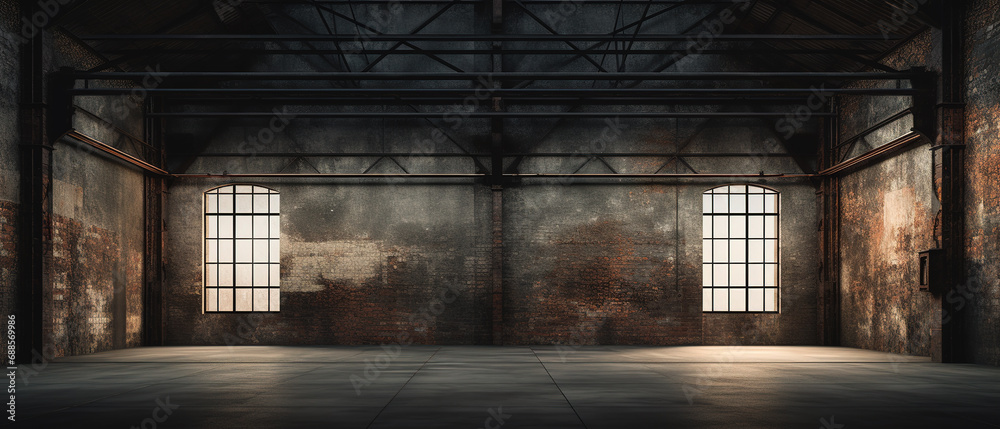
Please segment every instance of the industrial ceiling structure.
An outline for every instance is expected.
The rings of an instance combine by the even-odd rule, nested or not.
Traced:
[[[294,121],[325,118],[415,120],[446,130],[448,114],[490,123],[484,142],[462,142],[460,153],[383,153],[391,159],[403,156],[473,157],[479,169],[473,176],[489,176],[494,184],[519,175],[545,176],[517,169],[524,157],[567,156],[563,153],[544,153],[507,141],[504,131],[506,121],[587,118],[737,118],[773,121],[803,114],[795,110],[820,93],[847,96],[911,97],[935,91],[922,70],[895,70],[879,62],[885,54],[936,23],[933,16],[902,1],[631,0],[416,0],[397,2],[334,0],[298,1],[185,1],[153,4],[90,0],[61,15],[57,25],[106,60],[86,70],[65,71],[66,99],[136,93],[129,81],[142,86],[147,119],[165,124],[191,120],[214,125],[226,120],[267,122],[278,108]],[[820,166],[816,146],[803,147],[802,136],[814,137],[835,115],[826,96],[817,110],[808,112],[811,125],[782,145],[810,175],[835,165]],[[205,153],[206,135],[166,135],[165,150],[170,174],[197,174],[185,170],[196,156],[242,156],[238,153]],[[368,153],[282,153],[263,150],[252,156],[372,156]],[[679,153],[607,153],[601,157],[674,157]],[[582,32],[581,28],[594,28],[596,19],[608,27],[605,32]],[[436,171],[422,176],[463,177],[470,175]],[[719,157],[726,153],[694,153],[686,156]],[[656,177],[662,173],[652,171],[631,177]],[[711,59],[691,63],[693,57]]]

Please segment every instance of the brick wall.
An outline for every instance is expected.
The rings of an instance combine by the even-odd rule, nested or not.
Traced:
[[[167,344],[367,344],[389,342],[404,332],[418,342],[436,344],[490,344],[494,306],[491,299],[492,191],[487,184],[269,179],[253,182],[280,191],[282,204],[281,312],[276,314],[202,314],[202,199],[204,191],[227,182],[186,178],[172,183],[168,200],[165,298]],[[751,180],[780,190],[783,202],[782,312],[778,315],[705,315],[702,311],[702,192],[727,182],[712,181],[651,183],[525,181],[504,187],[502,208],[503,338],[504,344],[816,344],[817,224],[815,189],[808,181]],[[757,122],[708,121],[695,127],[684,121],[639,121],[622,124],[623,132],[601,150],[612,152],[670,151],[684,140],[691,152],[763,152],[781,150],[762,145],[774,132]],[[344,151],[369,152],[391,147],[410,148],[408,139],[431,132],[427,128],[374,124],[367,128],[328,121],[300,122],[276,137],[272,146],[321,151],[331,143]],[[602,136],[603,120],[562,125],[550,134],[527,128],[512,128],[510,139],[540,152],[572,152],[580,148],[580,136]],[[704,159],[686,159],[700,172],[797,171],[790,158]],[[275,161],[250,157],[245,159],[199,159],[188,171],[248,172],[282,168]],[[287,164],[285,171],[362,172],[374,158]],[[410,172],[475,172],[470,160],[402,160]],[[523,171],[573,171],[586,157],[524,161]],[[240,139],[249,131],[228,129],[218,134],[207,151],[241,151]],[[618,172],[653,172],[667,160],[609,160]],[[456,301],[440,307],[434,300],[452,284],[464,288]],[[597,161],[579,172],[607,172]],[[398,172],[384,161],[373,172]],[[432,305],[442,311],[428,318],[420,316]],[[683,172],[686,167],[674,165],[667,170]],[[413,321],[427,319],[426,327]]]
[[[56,356],[86,354],[141,345],[142,341],[144,224],[142,194],[143,178],[142,173],[94,155],[87,149],[71,144],[57,143],[53,158],[53,201],[51,257],[48,269],[50,281],[43,290],[44,344],[53,346]]]
[[[936,247],[934,236],[934,223],[940,206],[933,185],[933,164],[929,143],[921,144],[870,167],[846,175],[841,181],[841,265],[840,269],[841,299],[841,343],[846,346],[891,352],[930,356],[932,328],[936,328],[935,311],[936,301],[932,295],[918,290],[919,278],[918,252]],[[841,108],[841,136],[847,138],[913,105],[909,98],[863,97],[845,97],[839,100]],[[932,33],[928,30],[882,60],[889,66],[900,70],[925,65],[932,70],[939,67],[932,48]],[[855,157],[904,135],[911,130],[913,120],[907,117],[882,128],[858,142],[848,156]],[[867,83],[871,87],[885,83]]]
[[[694,285],[680,283],[679,272],[700,272],[700,264],[678,267],[674,191],[669,187],[595,187],[579,185],[573,187],[551,186],[526,187],[509,191],[505,228],[505,316],[507,320],[505,338],[515,344],[581,343],[586,344],[694,344],[701,340],[701,297],[700,280]]]
[[[120,234],[91,225],[85,226],[81,221],[61,216],[54,216],[52,226],[52,283],[44,295],[46,324],[44,331],[47,344],[53,344],[56,356],[87,354],[119,348],[139,346],[141,327],[136,318],[141,310],[142,263],[141,254],[134,249],[129,249]]]
[[[695,344],[814,344],[816,244],[808,238],[815,226],[814,188],[797,184],[768,184],[781,191],[785,214],[782,221],[782,310],[780,314],[711,314],[702,312],[702,193],[721,183],[698,185],[607,185],[533,186],[510,190],[505,218],[506,335],[514,344],[629,344],[672,345]]]
[[[842,206],[841,233],[842,345],[890,352],[930,356],[931,329],[935,326],[936,302],[931,293],[918,291],[919,277],[918,252],[936,247],[933,232],[937,210],[931,175],[932,162],[928,144],[924,144],[876,165],[845,177],[841,183]]]
[[[19,111],[18,106],[20,81],[19,76],[19,50],[21,45],[17,36],[20,15],[16,1],[10,0],[0,0],[0,48],[0,129],[0,316],[5,317],[16,313],[18,290],[18,233],[17,226],[19,213],[20,171],[19,165],[20,143]]]
[[[280,313],[244,314],[202,314],[200,197],[215,184],[187,182],[170,189],[166,295],[168,344],[366,344],[395,342],[402,333],[415,342],[433,344],[483,344],[491,342],[489,187],[478,185],[438,185],[424,189],[413,185],[397,189],[327,185],[260,183],[278,190],[282,196],[282,296]],[[715,185],[590,187],[585,185],[544,189],[525,187],[504,191],[504,344],[815,344],[815,245],[810,236],[815,224],[811,185],[775,185],[789,201],[783,226],[782,313],[775,315],[702,314],[701,192]],[[405,194],[410,194],[406,208],[391,207]],[[440,214],[430,218],[418,214],[436,210]],[[425,193],[440,196],[423,200]]]
[[[0,311],[3,316],[16,313],[17,287],[18,276],[17,229],[18,205],[14,203],[0,200],[0,293]]]
[[[968,348],[974,363],[1000,365],[1000,79],[1000,0],[978,0],[970,2],[966,32],[967,80],[967,124],[966,128],[967,158],[966,233],[968,281],[964,289],[946,299],[946,309],[956,312],[966,311]]]
[[[257,182],[281,192],[281,313],[232,314],[202,313],[202,192],[221,183],[186,181],[171,188],[167,217],[168,225],[165,338],[168,345],[205,344],[365,344],[408,342],[423,344],[479,344],[489,342],[490,310],[486,290],[489,279],[489,242],[483,221],[489,213],[489,191],[463,185],[404,186],[380,185],[319,185],[273,182]],[[407,200],[405,207],[396,203]]]

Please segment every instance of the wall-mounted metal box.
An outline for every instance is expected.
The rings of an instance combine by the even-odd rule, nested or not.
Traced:
[[[923,291],[929,291],[934,293],[938,293],[944,289],[945,273],[945,254],[943,249],[930,249],[919,253],[919,289]]]

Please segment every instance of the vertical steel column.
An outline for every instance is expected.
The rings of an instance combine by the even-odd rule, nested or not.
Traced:
[[[143,301],[143,345],[148,346],[163,345],[162,273],[164,226],[163,218],[165,199],[166,183],[164,178],[145,173],[144,182],[144,222],[145,238],[142,297]],[[159,151],[146,160],[160,168],[165,168],[164,131],[164,118],[147,118],[145,122],[145,140]],[[162,101],[154,98],[148,102],[148,111],[161,111]]]
[[[51,209],[52,149],[47,134],[47,110],[45,100],[44,49],[45,31],[40,31],[21,46],[20,63],[21,161],[19,247],[18,333],[17,361],[23,364],[29,364],[34,360],[40,363],[45,355],[43,316],[44,286],[49,283],[48,270],[51,266]],[[38,2],[22,0],[19,5],[22,16],[31,16],[39,10]]]
[[[819,195],[821,205],[820,240],[821,255],[820,282],[818,297],[818,321],[820,344],[830,346],[838,346],[840,341],[840,289],[839,278],[840,262],[839,233],[840,211],[839,178],[834,175],[822,178]],[[837,163],[836,147],[839,143],[839,124],[836,118],[831,118],[825,125],[824,139],[819,150],[821,169],[828,169]],[[837,111],[836,102],[833,110]]]
[[[503,306],[504,297],[503,288],[503,198],[502,187],[495,184],[492,188],[492,200],[491,269],[492,275],[491,279],[492,289],[491,297],[492,311],[492,345],[503,345],[503,333],[504,329]]]
[[[504,124],[502,118],[491,118],[491,176],[490,181],[492,192],[492,246],[491,250],[492,268],[492,344],[502,346],[504,325],[503,314],[503,187],[503,128]],[[493,0],[491,18],[491,34],[503,34],[503,0]],[[491,64],[492,72],[498,73],[503,71],[502,54],[502,42],[493,40],[491,47],[493,52],[491,56]],[[501,113],[504,109],[502,98],[498,97],[492,97],[492,110]],[[495,89],[502,89],[502,82],[489,79]]]
[[[964,1],[941,2],[942,29],[940,33],[942,50],[941,99],[936,108],[937,128],[937,137],[933,148],[936,160],[935,167],[940,183],[938,191],[941,205],[939,241],[945,253],[947,286],[944,296],[964,286],[966,280],[964,211],[965,207],[965,153],[964,54],[963,31]],[[942,323],[940,334],[940,354],[936,348],[931,353],[935,361],[948,362],[966,362],[968,358],[966,339],[964,334],[965,312],[954,311],[947,299],[941,299]]]

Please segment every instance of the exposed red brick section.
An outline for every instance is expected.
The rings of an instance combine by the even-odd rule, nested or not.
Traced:
[[[456,196],[474,205],[420,198],[406,210],[396,211],[391,205],[415,190],[411,187],[387,188],[385,195],[368,188],[356,195],[329,197],[345,187],[278,184],[266,184],[281,192],[282,205],[281,266],[281,313],[228,314],[202,312],[202,234],[200,204],[201,193],[212,186],[174,187],[170,196],[165,301],[167,307],[165,340],[168,345],[197,344],[370,344],[389,343],[442,344],[488,344],[491,340],[491,249],[489,219],[492,198],[489,188],[475,195],[462,193]],[[447,193],[451,187],[438,185],[426,192]],[[429,212],[431,216],[414,219],[413,212]]]
[[[141,326],[134,320],[130,325],[127,320],[138,318],[141,313],[142,262],[141,253],[124,245],[121,237],[114,233],[94,226],[86,226],[77,220],[55,215],[52,224],[52,253],[51,272],[52,284],[44,291],[45,342],[53,346],[56,356],[87,354],[124,347],[140,346]],[[125,338],[117,338],[114,326],[116,320],[120,323],[126,323]]]
[[[931,330],[939,326],[935,299],[930,293],[918,291],[919,277],[918,252],[940,246],[934,240],[934,228],[940,205],[934,186],[932,155],[928,144],[924,143],[867,168],[848,174],[840,180],[840,255],[841,344],[846,346],[927,356],[931,354]],[[877,97],[843,97],[839,99],[841,123],[840,136],[846,139],[892,115],[913,106],[909,99]],[[921,34],[885,58],[882,62],[896,69],[925,66],[933,70],[936,66],[931,61],[932,32]],[[912,121],[907,118],[889,125],[859,141],[848,157],[855,157],[902,136],[911,130]],[[883,83],[858,84],[871,87]]]
[[[506,282],[506,336],[515,344],[638,344],[661,345],[705,344],[815,344],[815,277],[816,251],[814,243],[804,237],[815,228],[812,187],[781,186],[789,203],[783,226],[788,237],[781,243],[790,258],[785,258],[782,293],[782,314],[703,314],[702,271],[702,193],[715,185],[698,186],[656,185],[628,186],[576,186],[512,190],[512,204],[508,211],[505,260]]]
[[[932,177],[932,160],[920,148],[848,177],[843,182],[843,296],[843,345],[926,355],[930,347],[927,330],[940,323],[952,323],[949,313],[963,312],[965,344],[968,354],[977,363],[1000,364],[1000,256],[1000,125],[1000,97],[996,79],[1000,72],[997,59],[1000,51],[1000,0],[975,0],[970,3],[965,20],[966,98],[966,236],[967,280],[946,296],[931,299],[928,293],[915,292],[918,272],[916,252],[939,246],[934,240],[940,216],[936,195],[940,194],[941,177]],[[876,104],[856,98],[844,100],[842,135],[849,135],[909,105]],[[932,71],[940,68],[932,54],[931,33],[925,33],[886,58],[885,63],[900,70],[912,66],[926,66]],[[942,315],[930,302],[934,299],[944,300]],[[901,220],[895,223],[877,222],[879,218]]]
[[[968,339],[970,356],[976,363],[1000,365],[1000,86],[997,79],[1000,71],[1000,0],[977,0],[969,3],[966,32],[966,103],[966,157],[967,190],[966,201],[966,256],[969,281],[964,289],[946,298],[948,304],[944,307],[953,311],[965,311],[968,325],[964,327]]]
[[[0,200],[0,293],[0,311],[4,311],[4,315],[15,313],[17,294],[17,283],[18,251],[17,253],[18,237],[17,223],[18,215],[18,207],[16,203]]]
[[[449,284],[445,283],[427,284],[428,270],[434,263],[432,257],[445,258],[442,254],[435,255],[427,248],[428,257],[403,252],[387,255],[376,274],[359,282],[329,279],[318,273],[312,280],[320,290],[308,292],[282,291],[281,313],[234,314],[216,313],[201,314],[200,277],[181,287],[167,287],[172,293],[167,340],[169,344],[372,344],[401,342],[401,335],[405,335],[405,340],[417,344],[461,344],[484,343],[488,341],[489,311],[484,305],[485,285]]]
[[[420,186],[390,188],[274,183],[282,198],[281,279],[282,297],[280,314],[202,314],[202,193],[216,184],[191,181],[173,186],[170,195],[165,291],[167,344],[370,344],[398,342],[401,335],[418,344],[491,344],[493,339],[494,203],[491,187],[476,184]],[[704,315],[702,309],[702,193],[713,186],[646,185],[514,187],[503,190],[503,344],[815,344],[815,275],[818,256],[811,235],[815,229],[815,191],[810,185],[777,185],[787,198],[787,217],[783,227],[787,254],[782,301],[787,307],[778,315]]]
[[[678,291],[674,289],[676,271],[673,258],[665,257],[657,248],[671,248],[671,242],[663,237],[639,232],[618,220],[606,218],[555,232],[546,247],[537,250],[552,260],[544,262],[545,271],[530,285],[507,297],[512,309],[505,334],[513,343],[524,344],[573,343],[594,344],[674,344],[697,343],[700,339],[701,291],[687,288]]]
[[[846,177],[842,180],[842,205],[841,234],[842,340],[844,345],[869,349],[926,356],[930,354],[931,329],[935,327],[935,301],[932,294],[918,290],[919,278],[918,252],[935,247],[933,228],[937,212],[932,205],[935,199],[929,172],[931,167],[930,153],[926,144],[882,163]],[[879,180],[885,177],[894,177],[894,180]]]

